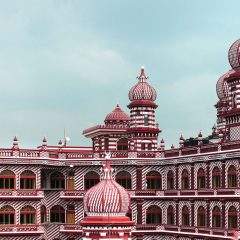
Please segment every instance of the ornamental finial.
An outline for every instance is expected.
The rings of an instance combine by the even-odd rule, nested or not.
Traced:
[[[143,65],[141,68],[140,76],[138,77],[136,78],[138,78],[140,82],[147,82],[145,81],[149,78],[145,75],[145,70]]]

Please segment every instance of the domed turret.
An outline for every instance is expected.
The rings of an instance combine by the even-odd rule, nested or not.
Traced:
[[[96,185],[89,190],[86,194],[84,198],[84,210],[88,216],[94,216],[98,215],[105,216],[125,216],[129,210],[130,204],[130,199],[129,194],[124,187],[123,187],[115,181],[113,179],[112,174],[113,170],[110,166],[109,161],[106,161],[106,165],[103,169],[104,176],[102,180]]]
[[[122,110],[118,104],[117,104],[116,108],[106,116],[105,121],[104,119],[105,124],[111,123],[115,122],[113,123],[122,122],[129,122],[130,120],[130,119],[129,115]]]
[[[129,210],[130,206],[130,198],[129,194],[125,188],[120,185],[113,179],[112,172],[114,171],[111,167],[109,161],[107,160],[108,156],[106,156],[106,162],[105,166],[101,169],[104,175],[101,181],[97,184],[88,190],[84,197],[83,201],[84,205],[84,210],[87,216],[80,222],[83,230],[83,240],[93,239],[97,239],[105,237],[109,239],[131,239],[131,227],[134,223],[126,215]],[[114,231],[109,231],[108,226],[113,226]]]
[[[238,68],[240,67],[240,39],[237,40],[233,43],[229,49],[228,56],[229,62],[231,66],[233,69]]]
[[[157,96],[156,90],[151,86],[147,83],[148,76],[147,78],[144,71],[144,66],[143,68],[142,66],[140,75],[138,78],[139,82],[134,86],[130,89],[129,93],[129,97],[130,101],[141,100],[155,101]]]

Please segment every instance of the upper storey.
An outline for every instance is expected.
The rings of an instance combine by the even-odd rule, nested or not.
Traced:
[[[147,81],[148,77],[146,76],[144,71],[144,67],[142,67],[141,70],[140,76],[136,78],[138,78],[138,83],[130,89],[129,94],[129,98],[131,102],[129,106],[142,105],[150,105],[155,106],[157,105],[153,102],[156,100],[157,96],[156,90],[150,85],[149,85]]]

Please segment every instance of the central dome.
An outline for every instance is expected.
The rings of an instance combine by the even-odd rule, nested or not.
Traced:
[[[144,71],[144,69],[142,66],[140,75],[138,78],[139,82],[134,86],[133,86],[129,92],[129,97],[130,101],[141,100],[146,100],[155,101],[157,96],[156,90],[151,86],[147,83],[148,76],[147,78]]]
[[[104,174],[102,181],[101,181],[90,189],[89,189],[84,197],[84,210],[88,216],[125,216],[129,209],[130,205],[130,199],[129,194],[126,189],[113,180],[112,175],[113,170],[110,166],[109,161],[106,161],[105,167],[103,168]]]

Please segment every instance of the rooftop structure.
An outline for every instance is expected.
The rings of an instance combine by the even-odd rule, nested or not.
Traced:
[[[156,102],[157,94],[142,67],[137,82],[129,91],[129,115],[121,110],[119,105],[107,115],[102,124],[85,129],[82,134],[92,140],[92,147],[68,146],[65,141],[60,140],[56,146],[49,146],[46,137],[37,149],[21,149],[18,139],[14,137],[12,147],[0,149],[0,238],[16,240],[41,240],[120,239],[147,240],[151,239],[182,240],[227,239],[237,239],[240,226],[240,159],[240,55],[239,51],[240,39],[229,48],[229,61],[232,68],[217,81],[216,88],[218,99],[216,104],[217,114],[217,122],[207,137],[197,131],[195,137],[185,139],[184,134],[179,137],[179,145],[166,149],[164,140],[160,138],[161,130],[155,116],[158,107]]]

